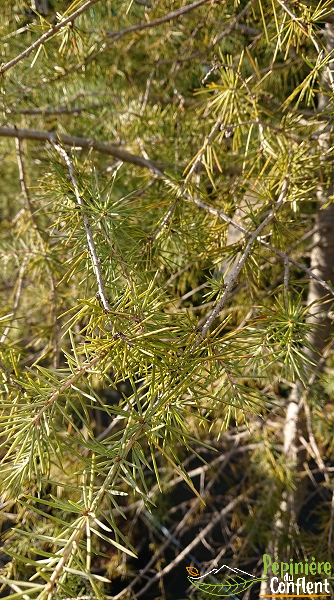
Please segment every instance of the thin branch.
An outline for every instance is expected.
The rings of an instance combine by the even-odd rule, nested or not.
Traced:
[[[140,116],[142,117],[145,111],[149,98],[149,94],[152,81],[155,70],[155,65],[151,70],[149,76],[147,80],[145,91],[143,96],[142,103],[140,111]]]
[[[155,162],[140,156],[135,155],[123,149],[118,145],[106,142],[102,142],[88,138],[68,135],[61,133],[52,132],[29,129],[18,129],[14,127],[0,127],[0,137],[12,137],[20,139],[47,141],[54,143],[60,142],[68,146],[74,146],[86,149],[93,149],[104,154],[110,155],[124,162],[147,168],[154,174],[161,176],[163,167],[162,163]]]
[[[71,108],[68,107],[52,108],[20,109],[20,110],[15,109],[13,110],[8,109],[9,114],[15,114],[36,116],[40,115],[45,116],[59,115],[66,114],[72,114],[76,115],[90,110],[94,110],[100,108],[105,108],[106,103],[95,103],[85,106],[75,106]]]
[[[53,364],[54,368],[59,369],[61,347],[60,342],[60,323],[58,319],[57,308],[57,297],[56,286],[54,278],[54,274],[50,268],[48,262],[47,263],[49,271],[49,276],[51,293],[52,307],[52,312],[51,317],[53,332]]]
[[[133,448],[138,438],[140,438],[145,428],[145,424],[142,424],[127,440],[125,437],[126,430],[124,431],[123,440],[125,444],[121,452],[117,457],[105,478],[103,483],[97,492],[95,497],[92,501],[88,511],[86,511],[87,516],[81,520],[76,531],[73,532],[64,549],[61,557],[57,565],[54,569],[51,578],[45,586],[44,590],[47,595],[47,600],[51,600],[53,590],[62,571],[73,553],[78,551],[80,539],[86,531],[87,520],[91,518],[101,505],[103,498],[116,478],[124,463],[127,459],[128,454]],[[101,357],[95,357],[95,361]]]
[[[100,262],[97,254],[93,237],[87,216],[84,209],[84,204],[81,196],[79,192],[78,184],[74,174],[73,164],[70,158],[64,149],[59,144],[53,143],[54,147],[59,154],[64,160],[67,166],[69,174],[74,190],[77,202],[81,208],[88,246],[91,256],[93,268],[97,282],[100,299],[104,308],[107,313],[111,313],[112,311],[106,296],[102,274],[100,268]]]
[[[176,200],[172,204],[168,211],[155,231],[148,237],[148,241],[151,243],[155,240],[163,229],[168,226],[172,219],[174,215],[177,204],[179,198],[185,195],[185,190],[186,186],[190,181],[196,171],[197,167],[201,162],[204,154],[206,150],[211,144],[217,133],[220,129],[222,121],[218,120],[212,128],[210,132],[206,137],[203,143],[202,147],[196,156],[190,168],[188,173],[182,186],[178,192]],[[166,183],[170,183],[173,187],[173,184],[166,179]]]
[[[34,426],[40,422],[42,418],[45,411],[58,399],[60,395],[67,391],[77,380],[89,370],[93,368],[96,364],[103,360],[108,352],[104,351],[95,356],[92,360],[86,362],[80,367],[68,378],[63,382],[61,386],[54,391],[51,395],[50,398],[45,401],[42,407],[38,412],[32,419],[32,426]]]
[[[334,490],[331,482],[331,478],[329,474],[326,466],[323,460],[315,438],[312,427],[312,420],[310,408],[303,397],[303,406],[305,414],[308,433],[309,439],[309,444],[306,444],[308,450],[312,449],[313,453],[313,457],[316,462],[320,472],[322,472],[325,480],[330,489]]]
[[[201,335],[197,339],[193,348],[197,348],[201,342],[201,339],[205,338],[209,328],[214,320],[219,314],[226,302],[229,294],[243,267],[251,251],[253,244],[257,239],[262,230],[275,218],[277,211],[285,201],[288,189],[288,178],[285,177],[279,197],[274,209],[269,214],[260,224],[251,235],[247,232],[250,238],[243,253],[236,266],[234,271],[225,287],[223,292],[215,307],[210,313],[201,329]]]
[[[296,267],[304,272],[311,278],[319,282],[328,293],[332,296],[334,296],[334,291],[328,283],[315,274],[312,270],[285,253],[275,248],[261,237],[257,240],[265,247],[274,253],[284,261],[287,260]],[[244,233],[246,236],[249,235],[249,231],[244,227],[235,221],[220,209],[217,209],[205,203],[196,197],[190,199],[199,207],[205,210],[211,214],[220,217],[227,223]]]
[[[124,35],[131,32],[144,30],[150,28],[155,27],[162,24],[172,20],[176,19],[185,14],[195,9],[204,4],[208,3],[211,0],[199,0],[193,4],[187,5],[181,8],[171,12],[162,17],[153,20],[149,22],[142,23],[136,24],[119,31],[106,32],[107,37],[111,37],[115,38],[112,42],[117,40]],[[109,41],[108,45],[111,43]]]
[[[242,17],[246,15],[251,6],[254,0],[250,0],[242,10],[234,17],[232,21],[228,27],[223,30],[214,40],[215,44],[222,40],[225,37],[230,34],[237,25],[239,21]]]
[[[178,197],[172,204],[169,209],[168,211],[163,218],[161,222],[152,234],[148,236],[147,240],[150,244],[151,243],[155,240],[163,229],[168,226],[171,221],[175,211],[177,203]]]
[[[218,2],[221,0],[199,0],[194,3],[173,11],[162,17],[148,22],[136,24],[118,31],[114,31],[106,32],[107,37],[112,38],[105,42],[105,36],[97,42],[98,49],[83,60],[83,61],[67,70],[50,81],[49,84],[65,77],[74,72],[79,71],[85,66],[103,53],[113,44],[126,34],[147,29],[158,26],[169,21],[176,19],[185,14],[208,2]],[[179,62],[178,58],[175,62]]]
[[[219,119],[214,125],[209,133],[206,137],[201,148],[197,154],[190,168],[185,180],[185,183],[189,183],[189,181],[199,165],[202,161],[203,156],[208,147],[211,145],[217,133],[221,129],[222,121]]]
[[[11,316],[14,321],[16,314],[18,308],[22,290],[22,285],[27,261],[27,257],[25,257],[20,268],[16,285],[16,290],[14,295],[13,306]],[[4,344],[4,343],[11,328],[11,324],[6,326],[6,327],[0,339],[0,345]]]
[[[14,128],[0,127],[0,136],[9,137],[15,137],[19,139],[44,140],[52,142],[60,141],[66,145],[84,148],[92,148],[99,152],[113,156],[125,162],[137,165],[148,169],[155,175],[164,179],[167,184],[172,183],[164,176],[163,169],[163,164],[149,159],[132,154],[122,149],[118,146],[107,142],[100,142],[92,139],[51,132],[35,130],[22,130]],[[284,261],[287,260],[310,277],[318,281],[322,285],[325,290],[333,296],[334,292],[331,287],[311,270],[285,253],[275,248],[270,244],[261,238],[259,238],[260,243],[278,256]],[[186,199],[192,201],[199,207],[216,216],[218,216],[248,236],[249,233],[246,228],[236,222],[222,211],[207,204],[196,197],[192,197],[188,194],[185,194]],[[155,239],[160,232],[169,222],[174,213],[175,207],[175,202],[173,204],[157,229],[151,237],[151,241]]]
[[[23,158],[22,143],[19,138],[15,138],[17,154],[17,157],[22,194],[25,199],[27,206],[34,228],[36,232],[43,252],[45,257],[46,266],[48,270],[49,274],[52,303],[52,321],[54,345],[53,347],[54,359],[54,365],[57,369],[59,365],[60,346],[59,339],[59,323],[57,319],[57,314],[56,287],[54,279],[54,273],[50,267],[47,255],[48,251],[47,243],[44,238],[43,231],[40,227],[36,218],[30,195],[26,181],[26,176]]]
[[[30,214],[31,220],[34,228],[37,233],[42,245],[44,250],[44,239],[35,217],[34,208],[32,204],[28,188],[26,182],[26,178],[25,171],[22,154],[22,144],[20,138],[15,138],[16,148],[17,154],[17,158],[19,173],[19,179],[20,181],[22,194],[26,202],[28,210]]]
[[[2,75],[8,70],[14,66],[23,59],[30,55],[33,51],[37,49],[42,45],[49,39],[53,37],[57,32],[68,24],[71,23],[80,15],[93,5],[101,0],[87,0],[84,5],[79,8],[66,18],[62,20],[56,25],[50,25],[50,29],[39,38],[32,44],[21,53],[11,60],[1,66],[0,67],[0,75]]]

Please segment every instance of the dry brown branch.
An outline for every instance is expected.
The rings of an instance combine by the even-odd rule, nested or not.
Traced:
[[[106,142],[102,142],[88,138],[68,135],[60,133],[27,129],[18,129],[15,127],[0,127],[0,137],[15,137],[13,138],[41,141],[48,141],[52,143],[60,142],[68,146],[73,146],[85,149],[93,149],[101,153],[113,156],[124,162],[147,168],[157,175],[162,176],[162,164],[133,154],[123,149],[116,144]]]
[[[140,572],[140,575],[136,576],[115,598],[114,600],[122,597],[127,592],[134,588],[135,586],[156,562],[169,546],[179,533],[181,533],[190,518],[198,509],[201,499],[196,498],[184,516],[175,528],[173,532],[169,532],[169,535],[154,555]],[[214,465],[219,464],[219,468],[214,473],[211,477],[201,496],[203,499],[207,497],[216,480],[219,476],[222,470],[231,459],[233,455],[239,452],[247,452],[255,447],[251,445],[244,447],[240,447],[240,443],[242,439],[243,435],[237,435],[233,441],[233,445],[230,451],[213,460],[210,465],[204,465],[199,468],[195,469],[188,474],[190,478],[199,474],[204,475],[205,471],[214,467]],[[173,487],[177,482],[182,481],[180,477],[172,482]],[[145,591],[149,588],[145,585]]]

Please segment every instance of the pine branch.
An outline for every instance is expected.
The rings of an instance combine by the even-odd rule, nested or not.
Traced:
[[[7,71],[14,66],[23,59],[29,56],[33,51],[37,49],[56,34],[60,30],[68,24],[71,23],[79,16],[89,8],[101,0],[87,0],[84,5],[75,11],[68,17],[61,21],[56,25],[50,25],[50,30],[45,33],[32,44],[21,53],[6,63],[0,66],[0,75],[2,75]]]
[[[308,23],[304,22],[299,18],[295,14],[289,5],[285,0],[276,0],[280,5],[296,24],[311,41],[316,50],[319,58],[321,57],[323,62],[327,59],[333,57],[333,50],[334,49],[330,48],[326,56],[323,56],[324,52],[323,48],[321,46],[311,31]],[[334,93],[334,78],[332,70],[330,66],[326,65],[324,69],[324,72],[326,75],[333,95]]]
[[[38,413],[34,416],[33,421],[34,425],[38,424],[41,420],[44,413],[46,409],[50,408],[54,402],[58,399],[60,395],[67,391],[79,378],[105,358],[106,354],[106,350],[98,354],[92,359],[89,361],[87,361],[80,367],[69,377],[51,394],[50,398],[45,401],[42,407]]]
[[[107,50],[112,45],[126,34],[141,31],[152,28],[176,19],[185,14],[209,2],[216,3],[222,0],[199,0],[191,5],[187,5],[181,8],[171,12],[164,16],[148,22],[136,24],[118,31],[112,31],[106,32],[108,38],[112,38],[105,42],[105,36],[100,40],[96,51],[88,55],[83,61],[51,80],[51,82],[57,81],[73,73],[81,70],[83,66],[85,66],[93,61]],[[196,52],[196,56],[200,55]]]
[[[112,311],[106,296],[104,284],[100,267],[100,263],[95,246],[87,215],[84,209],[84,204],[80,194],[77,181],[74,174],[73,164],[70,158],[64,149],[56,143],[53,144],[56,150],[64,160],[68,168],[69,176],[73,186],[77,202],[81,209],[86,235],[88,246],[92,261],[93,268],[97,282],[99,296],[106,313],[111,313]]]
[[[54,568],[49,582],[45,585],[45,589],[41,596],[41,600],[45,598],[52,600],[52,593],[63,570],[73,554],[77,552],[79,548],[79,543],[81,539],[85,534],[90,525],[91,520],[95,520],[95,513],[98,511],[104,497],[110,487],[111,487],[134,445],[141,436],[146,428],[146,424],[142,424],[126,441],[127,428],[124,432],[125,444],[124,450],[120,450],[120,454],[116,457],[113,465],[106,476],[102,485],[96,494],[89,507],[85,509],[81,521],[64,547],[62,555],[58,563]]]

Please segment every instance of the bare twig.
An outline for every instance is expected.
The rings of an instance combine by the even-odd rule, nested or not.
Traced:
[[[0,75],[2,75],[12,67],[14,66],[23,59],[30,55],[33,51],[37,49],[42,45],[49,39],[53,37],[57,32],[68,24],[71,23],[80,15],[93,5],[101,0],[87,0],[84,5],[79,8],[66,18],[62,20],[56,25],[50,25],[50,29],[39,38],[32,44],[21,53],[11,60],[1,66],[0,67]]]
[[[102,153],[113,156],[124,162],[147,168],[153,173],[160,176],[162,175],[162,164],[152,161],[140,156],[135,155],[123,149],[118,145],[106,142],[102,142],[87,138],[68,135],[60,133],[27,129],[18,129],[14,127],[0,127],[0,137],[12,137],[20,139],[24,139],[46,141],[53,143],[61,142],[65,145],[78,147],[86,149],[91,148]]]
[[[54,147],[59,154],[65,161],[74,190],[75,196],[78,204],[81,208],[88,246],[91,256],[93,268],[97,282],[100,299],[104,308],[107,313],[112,313],[111,308],[106,297],[105,289],[99,262],[92,233],[90,227],[87,215],[84,209],[84,204],[81,196],[79,192],[78,184],[74,174],[73,164],[70,158],[64,149],[59,144],[53,143]]]

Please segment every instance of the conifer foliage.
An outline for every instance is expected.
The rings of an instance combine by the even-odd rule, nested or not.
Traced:
[[[329,562],[333,544],[333,410],[332,305],[334,290],[333,132],[332,128],[334,19],[331,3],[276,0],[73,0],[37,0],[30,2],[8,0],[1,9],[0,235],[1,280],[0,347],[1,412],[0,471],[2,526],[1,590],[15,598],[47,600],[65,598],[194,597],[185,568],[178,574],[179,588],[169,589],[165,576],[181,565],[204,567],[222,558],[261,577],[261,555],[272,550],[283,558],[312,556]],[[144,538],[144,563],[137,564]],[[250,599],[256,586],[241,596]]]

